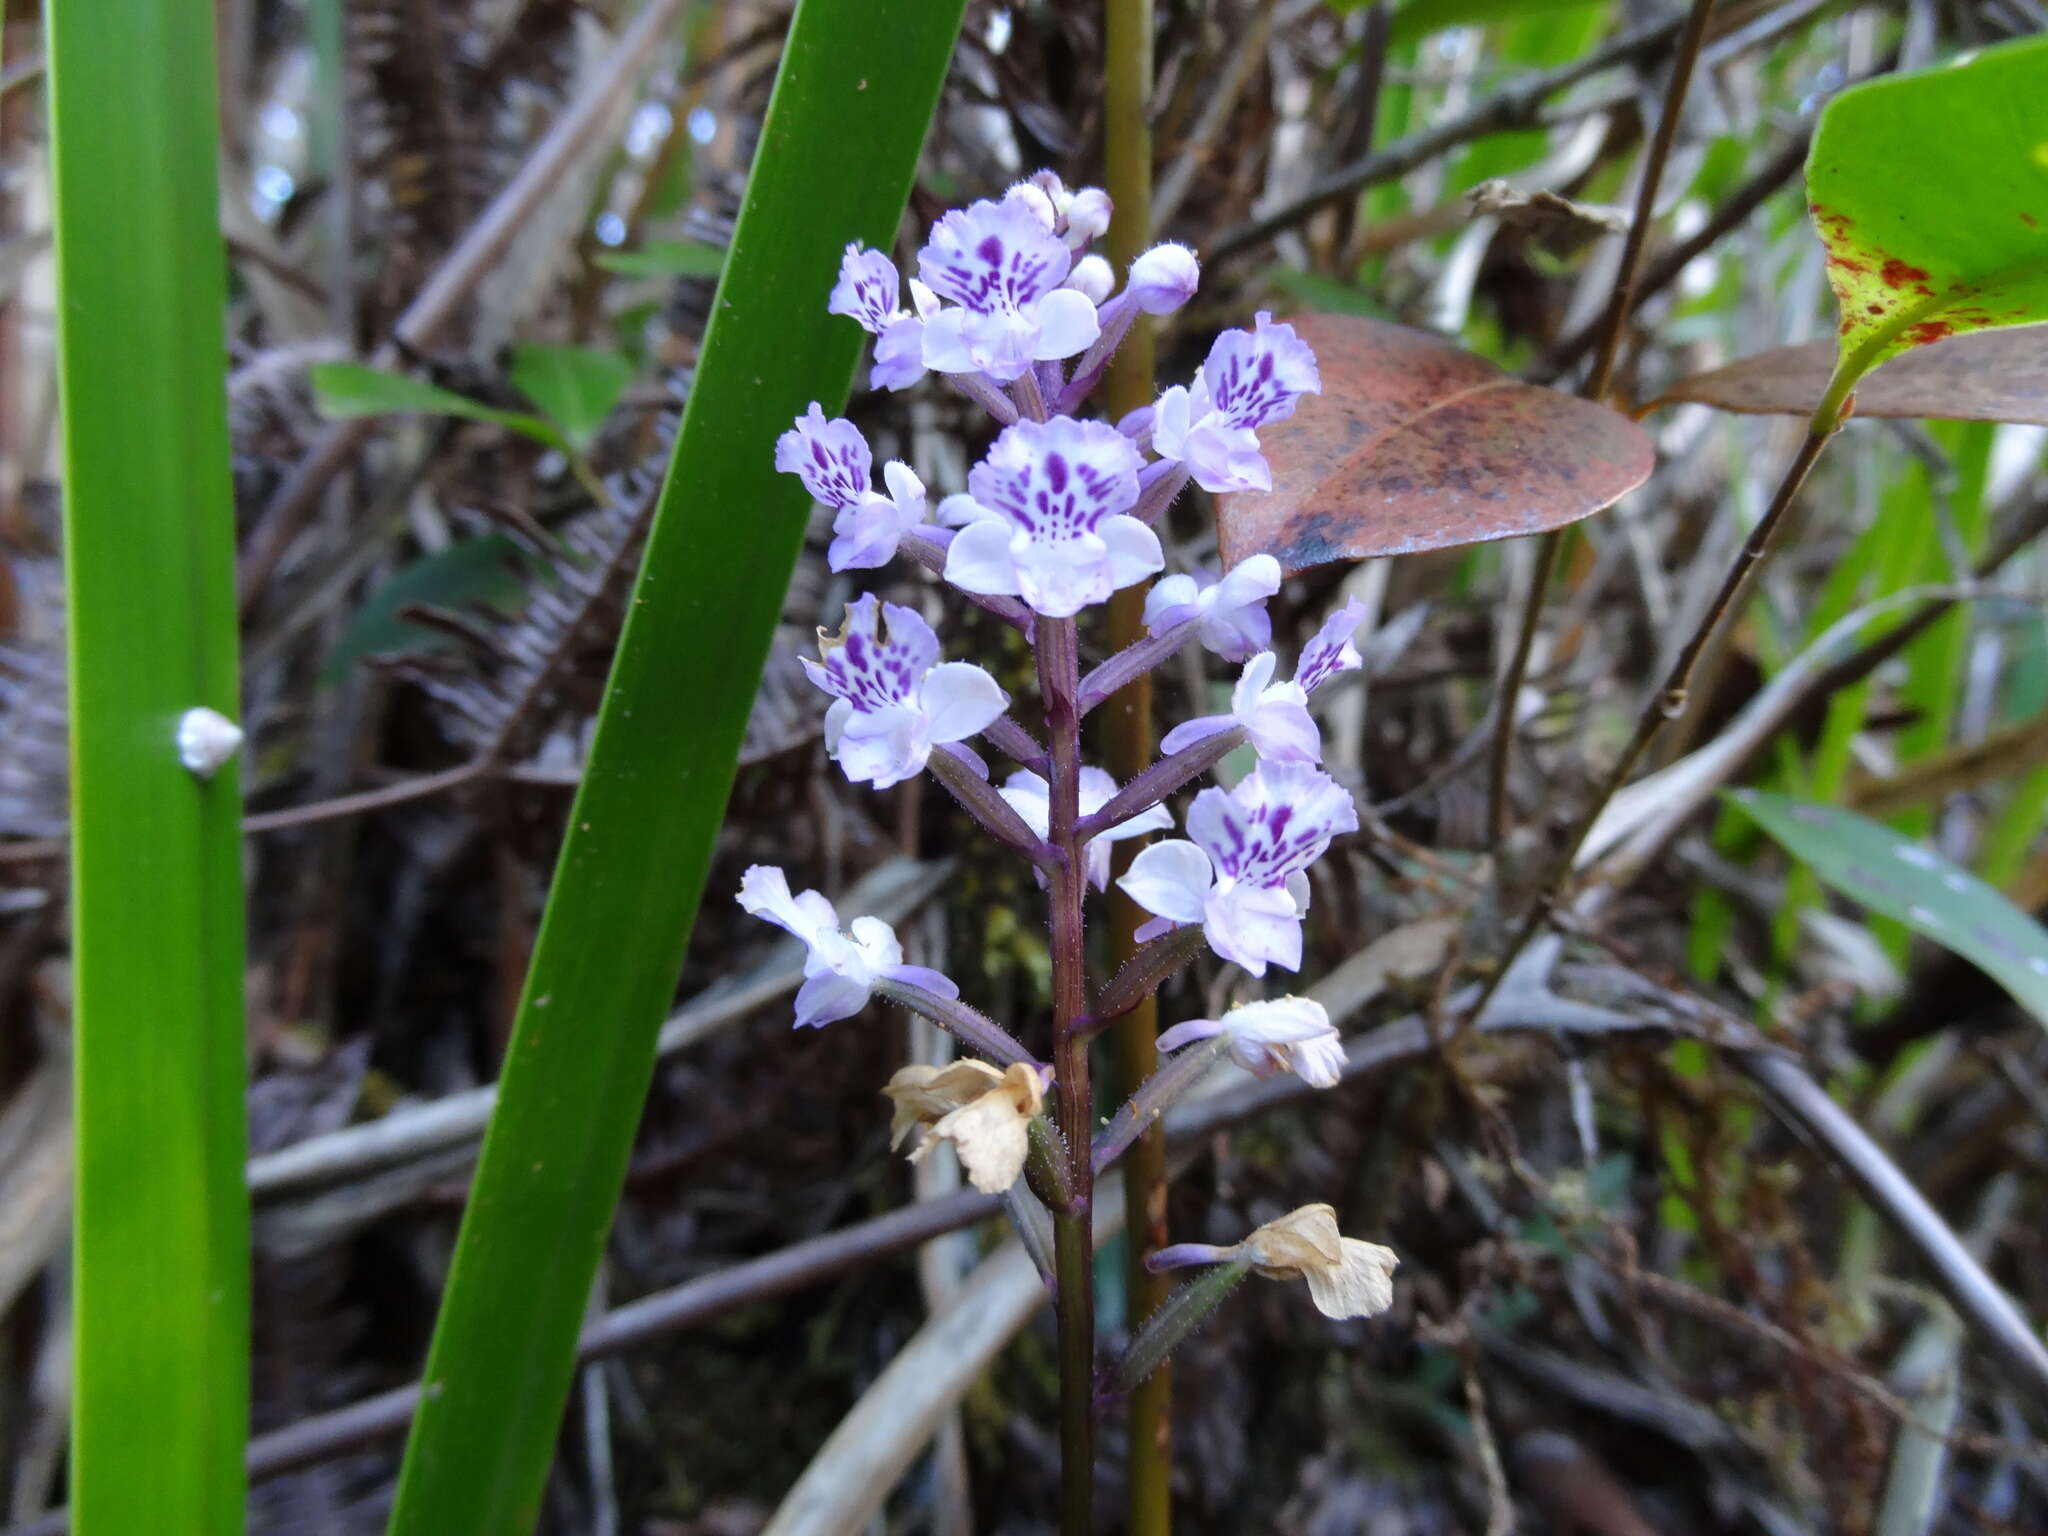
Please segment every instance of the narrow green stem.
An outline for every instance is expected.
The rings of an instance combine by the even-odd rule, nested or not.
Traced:
[[[1105,113],[1103,118],[1105,186],[1116,208],[1107,241],[1112,265],[1122,273],[1152,241],[1153,148],[1150,125],[1154,28],[1153,0],[1104,0]],[[1167,1186],[1164,1134],[1155,1125],[1137,1140],[1124,1160],[1127,1241],[1126,1312],[1135,1328],[1166,1298],[1168,1282],[1144,1269],[1145,1254],[1165,1241]],[[1149,1377],[1130,1404],[1126,1523],[1130,1536],[1165,1536],[1170,1529],[1170,1375],[1162,1370]],[[1142,675],[1115,694],[1106,708],[1106,754],[1110,773],[1125,782],[1149,765],[1155,745],[1151,677]],[[1105,406],[1112,421],[1153,401],[1154,357],[1150,322],[1140,315],[1112,361],[1105,386]],[[1111,1041],[1119,1084],[1125,1093],[1135,1093],[1156,1069],[1157,1002],[1149,992],[1113,1026]],[[1114,654],[1143,638],[1144,585],[1119,592],[1110,605],[1110,643]],[[1112,956],[1119,965],[1136,953],[1135,929],[1147,916],[1118,889],[1111,896]],[[1144,844],[1136,838],[1117,845],[1115,864],[1120,875]]]
[[[1056,1119],[1067,1146],[1069,1203],[1054,1214],[1060,1373],[1060,1432],[1062,1456],[1061,1536],[1090,1536],[1092,1528],[1094,1355],[1091,1126],[1092,1108],[1087,1034],[1077,1026],[1085,1013],[1085,862],[1079,834],[1079,771],[1078,654],[1074,620],[1045,618],[1038,623],[1036,649],[1049,738],[1049,840],[1063,856],[1059,866],[1047,870],[1054,1015]]]

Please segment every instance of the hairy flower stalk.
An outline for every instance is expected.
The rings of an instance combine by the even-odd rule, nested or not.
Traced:
[[[827,305],[875,335],[873,388],[905,390],[932,372],[989,411],[996,435],[959,490],[934,498],[907,463],[887,463],[876,487],[873,454],[859,427],[813,406],[774,446],[776,462],[833,513],[832,569],[860,573],[903,561],[1018,628],[1032,647],[1042,718],[1035,724],[980,665],[945,657],[928,588],[919,608],[858,593],[805,669],[825,696],[824,747],[850,781],[882,789],[930,773],[996,845],[1028,861],[1046,896],[1051,1028],[986,1017],[939,971],[907,964],[893,930],[870,916],[842,920],[821,892],[793,893],[782,870],[755,865],[740,885],[739,904],[806,946],[795,1022],[813,1028],[856,1016],[877,996],[937,1021],[972,1053],[948,1064],[911,1064],[889,1080],[893,1137],[916,1160],[949,1145],[977,1189],[1000,1194],[1056,1302],[1061,1382],[1062,1536],[1088,1536],[1098,1395],[1091,1218],[1095,1179],[1214,1068],[1334,1084],[1344,1061],[1337,1032],[1312,1000],[1253,996],[1214,1019],[1189,1019],[1154,1036],[1153,997],[1205,947],[1253,977],[1300,966],[1310,864],[1359,822],[1349,793],[1324,773],[1312,695],[1332,675],[1356,666],[1357,603],[1333,613],[1284,678],[1265,605],[1281,585],[1278,561],[1258,554],[1227,572],[1162,573],[1166,554],[1152,526],[1190,479],[1213,491],[1271,484],[1256,433],[1321,385],[1309,347],[1268,317],[1217,338],[1197,379],[1110,423],[1075,416],[1141,315],[1171,313],[1196,291],[1199,263],[1177,245],[1138,252],[1123,275],[1088,248],[1110,226],[1109,198],[1044,173],[938,220],[907,283],[887,254],[850,245]],[[1344,1238],[1310,1206],[1226,1251],[1164,1246],[1150,1261],[1221,1266],[1153,1315],[1108,1381],[1114,1394],[1144,1376],[1243,1273],[1295,1274],[1357,1311],[1381,1294],[1392,1255]],[[1152,756],[1148,736],[1114,738],[1110,772],[1082,760],[1083,717],[1113,697],[1136,698],[1160,663],[1195,644],[1240,669],[1229,713],[1184,721]],[[1152,913],[1127,963],[1090,998],[1088,912],[1105,895]],[[1172,798],[1246,743],[1260,761],[1234,788],[1204,787],[1185,808],[1186,831],[1113,865],[1113,845],[1173,827]],[[1097,1136],[1088,1041],[1116,1018],[1128,1101]],[[1114,598],[1113,656],[1083,678],[1080,631]],[[1159,1484],[1146,1527],[1164,1530],[1164,1427],[1145,1475]],[[1139,1239],[1165,1244],[1163,1201]]]

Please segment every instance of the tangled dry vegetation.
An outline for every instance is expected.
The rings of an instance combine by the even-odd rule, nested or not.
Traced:
[[[2048,1355],[1983,1293],[1987,1274],[2029,1318],[2048,1317],[2048,1046],[2037,1023],[1963,960],[1834,900],[1713,796],[1731,784],[1833,792],[1990,874],[2030,911],[2048,901],[2043,782],[2042,451],[2027,428],[1859,421],[1811,482],[1764,583],[1655,749],[1659,765],[1717,746],[1707,778],[1669,780],[1618,829],[1627,867],[1530,950],[1476,1025],[1459,1024],[1799,438],[1798,419],[1677,405],[1650,412],[1655,476],[1569,547],[1523,694],[1502,838],[1488,809],[1490,710],[1533,571],[1528,542],[1313,569],[1272,605],[1283,651],[1346,595],[1367,603],[1366,666],[1328,709],[1329,768],[1357,793],[1364,830],[1320,866],[1303,975],[1352,1040],[1350,1078],[1326,1095],[1236,1085],[1175,1122],[1174,1233],[1229,1242],[1312,1186],[1402,1255],[1394,1313],[1338,1325],[1257,1287],[1177,1358],[1176,1462],[1186,1529],[1316,1533],[2038,1530],[2048,1526]],[[389,1504],[401,1411],[328,1417],[414,1379],[635,553],[710,299],[712,278],[608,271],[606,248],[725,237],[787,19],[775,4],[653,1],[680,29],[561,3],[227,7],[236,477],[243,531],[257,1324],[254,1531],[373,1531]],[[859,1024],[788,1034],[796,961],[718,898],[698,922],[594,1308],[602,1349],[580,1377],[548,1503],[549,1530],[755,1533],[843,1415],[976,1271],[986,1211],[942,1166],[890,1159],[880,1087],[922,1027],[878,1006]],[[1160,6],[1158,231],[1205,254],[1203,294],[1161,339],[1161,379],[1187,377],[1216,329],[1258,308],[1374,315],[1441,331],[1536,382],[1576,382],[1612,285],[1626,209],[1677,31],[1665,12],[1594,4],[1413,36],[1381,8],[1213,0]],[[0,505],[0,1072],[0,1276],[11,1318],[0,1454],[13,1519],[30,1523],[61,1495],[67,1172],[63,701],[39,114],[26,90],[8,98],[7,493]],[[1796,174],[1817,103],[1844,82],[2044,25],[2033,0],[1739,1],[1718,12],[1675,145],[1614,392],[1624,403],[1830,324]],[[819,521],[755,708],[712,891],[758,859],[881,916],[997,1014],[1043,1012],[1047,965],[1036,892],[916,780],[874,798],[830,772],[798,655],[855,589],[826,568]],[[1100,169],[1101,34],[1092,2],[974,5],[904,228],[1044,163],[1078,185]],[[878,1530],[1048,1529],[1054,1365],[1042,1315],[947,1403]],[[561,456],[485,422],[324,422],[306,384],[309,361],[383,355],[480,399],[516,405],[504,361],[512,340],[585,341],[631,357],[635,380],[589,451],[609,498],[598,505]],[[855,399],[869,440],[950,491],[979,450],[960,402],[929,390]],[[1906,590],[1914,637],[1807,647],[1853,607]],[[1210,959],[1171,985],[1168,1017],[1214,1016],[1245,979]],[[323,118],[315,13],[345,15],[346,112]],[[1164,530],[1170,570],[1215,560],[1210,508],[1184,500]],[[1015,637],[987,622],[970,644],[1024,668]],[[896,573],[882,595],[930,608],[930,582]]]

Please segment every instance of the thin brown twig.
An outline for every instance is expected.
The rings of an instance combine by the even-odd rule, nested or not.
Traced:
[[[1699,60],[1713,0],[1692,0],[1680,38],[1659,120],[1642,167],[1635,206],[1600,329],[1599,346],[1580,394],[1589,401],[1602,402],[1609,390],[1622,335],[1636,300],[1637,275],[1655,213],[1664,172],[1675,140],[1689,86]],[[1498,846],[1507,835],[1509,775],[1517,721],[1517,706],[1545,600],[1569,527],[1552,530],[1542,536],[1512,655],[1499,687],[1491,757],[1487,823],[1492,844]]]
[[[1578,850],[1609,802],[1626,783],[1660,728],[1684,712],[1694,668],[1728,614],[1736,608],[1815,461],[1841,424],[1839,419],[1824,426],[1817,420],[1806,433],[1771,502],[1729,568],[1709,608],[1673,664],[1663,684],[1644,707],[1631,738],[1579,820],[1555,862],[1540,894],[1482,991],[1474,1014],[1484,1009],[1519,956],[1564,902],[1564,893]]]

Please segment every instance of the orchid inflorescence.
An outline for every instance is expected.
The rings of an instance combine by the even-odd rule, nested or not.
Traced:
[[[1217,337],[1196,377],[1113,424],[1076,415],[1138,314],[1171,314],[1195,293],[1200,271],[1192,251],[1162,243],[1135,259],[1120,290],[1108,263],[1087,249],[1109,226],[1109,199],[1042,172],[1001,197],[945,214],[932,228],[907,286],[884,252],[848,245],[828,305],[875,336],[871,386],[900,391],[931,372],[986,409],[999,428],[985,455],[934,509],[911,467],[891,461],[875,489],[872,452],[858,428],[813,406],[776,443],[776,463],[835,514],[828,560],[835,571],[876,569],[904,555],[1024,633],[1036,658],[1045,742],[1010,714],[1012,699],[981,666],[942,659],[938,635],[917,611],[860,595],[807,671],[832,701],[825,720],[826,748],[850,780],[883,788],[928,771],[996,838],[1028,859],[1048,892],[1055,1000],[1052,1062],[1040,1062],[1013,1035],[960,1001],[957,986],[935,971],[905,965],[894,932],[871,916],[841,921],[819,892],[792,895],[781,869],[754,866],[740,888],[743,908],[794,933],[808,951],[795,1022],[813,1027],[852,1015],[877,991],[934,1019],[991,1060],[906,1068],[889,1084],[898,1142],[922,1126],[916,1157],[949,1140],[977,1188],[1004,1192],[1021,1177],[1054,1214],[1056,1237],[1084,1228],[1098,1142],[1087,1087],[1087,1038],[1109,1020],[1088,1007],[1083,970],[1085,889],[1108,887],[1111,842],[1171,828],[1168,798],[1245,745],[1258,763],[1231,787],[1201,789],[1186,812],[1185,835],[1145,846],[1116,884],[1154,918],[1138,931],[1146,996],[1202,943],[1252,977],[1300,968],[1311,864],[1359,822],[1351,794],[1324,770],[1313,697],[1334,676],[1361,666],[1352,638],[1364,612],[1355,600],[1332,613],[1283,678],[1264,604],[1280,589],[1279,562],[1258,553],[1225,572],[1164,576],[1144,603],[1145,636],[1082,676],[1074,619],[1165,567],[1155,524],[1190,480],[1212,493],[1272,488],[1258,434],[1321,388],[1313,350],[1269,315]],[[1228,1058],[1260,1078],[1290,1071],[1317,1088],[1338,1082],[1345,1051],[1322,1006],[1283,996],[1173,1026],[1158,1041],[1172,1056],[1133,1098],[1153,1120],[1199,1077],[1174,1062]],[[1125,786],[1079,759],[1081,719],[1094,707],[1192,644],[1240,667],[1228,712],[1185,721],[1163,738],[1160,760]],[[1333,1315],[1367,1315],[1389,1306],[1390,1252],[1338,1236],[1327,1206],[1306,1206],[1229,1250],[1183,1245],[1153,1255],[1153,1263],[1307,1277],[1317,1304]],[[972,737],[1016,761],[998,788]],[[1127,986],[1112,1001],[1119,1014],[1140,1000]],[[1049,1101],[1056,1125],[1031,1131]]]

